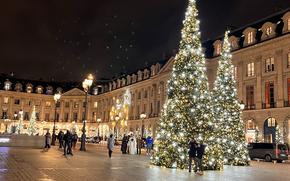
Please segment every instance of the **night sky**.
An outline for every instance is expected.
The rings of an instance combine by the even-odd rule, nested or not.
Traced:
[[[92,72],[99,79],[109,79],[122,73],[130,73],[144,67],[161,60],[168,55],[172,54],[178,47],[178,43],[180,39],[180,31],[188,0],[57,0],[42,1],[38,0],[10,0],[0,2],[0,73],[15,72],[15,76],[19,78],[51,80],[53,78],[59,81],[81,81],[87,73]],[[260,19],[280,10],[290,7],[290,0],[198,0],[198,6],[201,23],[202,39],[205,40],[222,35],[227,26],[239,27]]]

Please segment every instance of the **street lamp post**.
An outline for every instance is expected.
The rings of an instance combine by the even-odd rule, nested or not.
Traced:
[[[101,120],[100,118],[97,119],[98,127],[98,138],[100,134],[99,135],[100,131],[100,128],[99,128]]]
[[[19,135],[20,134],[21,134],[23,126],[22,123],[23,125],[23,111],[22,108],[19,112],[20,118],[19,116],[19,121],[17,129]]]
[[[88,107],[87,109],[88,99],[88,94],[89,90],[92,85],[93,81],[94,78],[93,78],[92,74],[89,74],[87,78],[83,81],[82,85],[86,94],[85,95],[85,113],[83,119],[83,124],[81,140],[81,144],[80,151],[86,151],[85,143],[86,139],[86,135],[85,133],[86,131],[85,126],[86,128],[87,115],[87,111]]]
[[[141,122],[141,138],[143,138],[144,134],[144,127],[143,123],[145,118],[146,118],[146,114],[145,113],[141,113],[143,114],[140,114]]]
[[[57,117],[57,104],[58,104],[61,97],[61,94],[60,93],[56,93],[54,96],[55,106],[54,122],[53,128],[52,139],[51,145],[52,145],[54,146],[56,141],[55,126],[56,121]]]

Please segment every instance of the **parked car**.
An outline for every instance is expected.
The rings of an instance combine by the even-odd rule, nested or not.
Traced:
[[[288,149],[286,144],[267,143],[251,143],[248,145],[249,155],[251,159],[257,158],[261,159],[265,159],[265,161],[269,162],[273,160],[278,160],[276,161],[280,163],[284,160],[288,160],[288,153],[289,155]]]

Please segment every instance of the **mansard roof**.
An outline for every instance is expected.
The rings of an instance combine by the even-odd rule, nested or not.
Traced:
[[[238,38],[239,38],[238,44],[240,48],[235,49],[234,51],[242,49],[246,47],[252,46],[259,43],[281,36],[283,36],[283,28],[284,24],[282,20],[282,18],[286,13],[290,11],[290,8],[287,8],[287,9],[280,11],[269,16],[239,28],[231,28],[229,27],[230,32],[229,36],[234,36]],[[277,24],[277,26],[275,30],[276,35],[271,38],[265,40],[261,40],[263,32],[261,30],[262,26],[268,22],[276,24]],[[248,46],[244,46],[244,42],[245,38],[243,34],[244,30],[245,30],[250,27],[256,30],[257,32],[255,39],[256,39],[256,43],[253,44]],[[204,46],[206,50],[205,54],[207,58],[211,58],[215,57],[214,52],[214,48],[213,43],[217,40],[221,40],[223,39],[223,35],[220,36],[214,39],[208,40],[204,42],[203,43],[203,47]]]

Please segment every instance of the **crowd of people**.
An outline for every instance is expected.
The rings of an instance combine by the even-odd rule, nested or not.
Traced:
[[[153,138],[149,135],[146,139],[139,136],[137,138],[132,134],[128,135],[124,135],[122,141],[121,146],[121,150],[122,154],[141,155],[142,148],[146,147],[146,154],[151,156],[153,150],[154,142]],[[189,142],[189,173],[192,169],[192,161],[194,161],[194,172],[201,175],[203,174],[202,160],[205,150],[205,146],[202,142],[198,142],[194,139]],[[68,129],[65,134],[62,130],[58,133],[57,138],[59,142],[59,149],[63,149],[65,156],[69,155],[73,156],[72,149],[75,149],[78,138],[77,133],[71,133]],[[107,146],[109,158],[113,157],[112,156],[113,150],[116,142],[114,137],[112,133],[107,139],[106,137],[107,142]],[[45,148],[49,150],[51,142],[51,135],[48,130],[45,136]]]
[[[141,155],[141,152],[142,148],[146,147],[146,153],[147,155],[151,155],[153,147],[153,142],[154,144],[153,138],[150,136],[149,136],[145,139],[146,138],[141,138],[141,136],[136,137],[135,135],[131,134],[129,135],[124,135],[122,141],[121,146],[121,150],[122,154],[139,155]],[[113,150],[115,143],[115,141],[113,137],[113,134],[111,134],[107,141],[107,146],[109,153],[109,157],[111,158]]]
[[[68,129],[65,134],[63,131],[58,132],[57,138],[59,143],[59,149],[63,149],[64,153],[63,156],[69,155],[73,156],[72,149],[74,149],[76,148],[76,144],[78,139],[78,135],[75,133],[71,133]],[[47,132],[45,135],[45,146],[44,148],[48,149],[50,148],[51,140],[51,135],[48,129]]]

